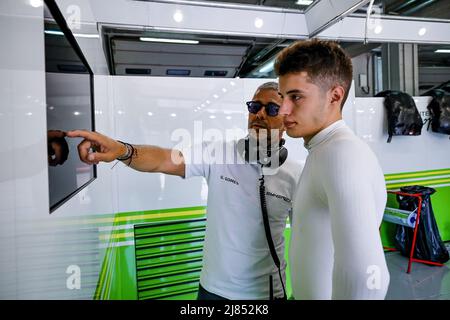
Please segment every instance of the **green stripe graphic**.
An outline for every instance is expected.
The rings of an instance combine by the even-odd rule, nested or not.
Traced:
[[[420,178],[436,176],[443,175],[450,175],[450,167],[445,169],[432,170],[413,172],[400,173],[390,174],[386,174],[385,176],[385,181],[398,180],[416,178]]]

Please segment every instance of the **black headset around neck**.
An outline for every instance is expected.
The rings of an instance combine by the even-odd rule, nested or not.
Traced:
[[[272,157],[273,157],[272,153],[278,154],[279,160],[278,158],[278,162],[280,167],[286,160],[288,156],[288,151],[286,147],[284,147],[285,139],[281,138],[278,148],[273,149],[272,147],[267,150],[266,158],[262,159],[258,158],[260,157],[259,148],[255,148],[254,150],[250,150],[250,139],[248,135],[238,141],[238,150],[241,155],[247,163],[250,163],[250,156],[252,155],[251,159],[253,160],[256,159],[258,164],[264,167],[270,167],[272,162]]]

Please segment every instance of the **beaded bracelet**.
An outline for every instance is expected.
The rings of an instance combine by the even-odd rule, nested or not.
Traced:
[[[117,160],[122,161],[128,160],[133,157],[134,152],[134,148],[131,144],[127,143],[117,140],[119,142],[125,145],[127,150],[126,154],[122,156],[116,158]]]

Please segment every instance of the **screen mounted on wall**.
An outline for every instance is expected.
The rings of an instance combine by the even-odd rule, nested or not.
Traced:
[[[47,145],[50,207],[50,213],[79,192],[96,178],[96,167],[88,165],[80,161],[77,148],[82,139],[65,138],[65,131],[79,129],[94,131],[93,74],[73,34],[67,25],[62,14],[53,0],[45,0],[44,13],[45,57],[46,74],[47,130]]]

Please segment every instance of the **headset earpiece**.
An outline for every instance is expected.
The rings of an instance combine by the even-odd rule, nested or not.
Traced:
[[[248,136],[238,141],[238,150],[247,163],[251,162],[250,161],[250,143],[249,138]],[[286,140],[282,138],[280,141],[279,148],[277,152],[279,156],[279,166],[281,166],[286,160],[288,156],[288,152],[287,148],[284,147],[285,141]],[[266,167],[270,167],[271,165],[271,161],[267,162],[269,163],[263,164],[262,165]],[[267,156],[270,156],[270,152],[269,150],[269,155]],[[258,158],[258,163],[260,163]],[[254,158],[253,156],[252,159]]]

